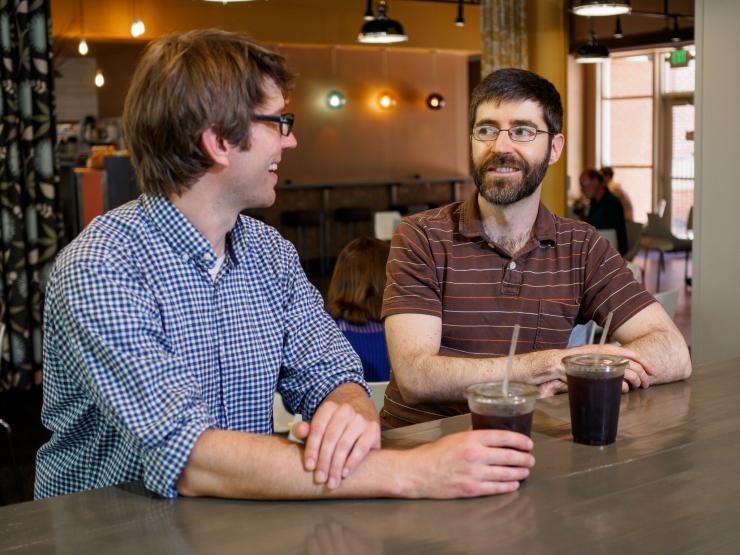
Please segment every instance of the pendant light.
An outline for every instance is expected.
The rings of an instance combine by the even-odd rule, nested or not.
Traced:
[[[101,88],[105,83],[105,79],[101,69],[97,69],[94,79],[94,83],[96,87]]]
[[[374,19],[374,16],[372,6],[372,0],[367,0],[367,5],[365,13],[363,17],[364,21],[370,21]]]
[[[579,0],[574,3],[572,11],[576,15],[589,17],[594,16],[598,17],[603,16],[623,15],[631,12],[631,6],[629,1],[619,1]]]
[[[609,59],[609,49],[604,45],[597,42],[594,31],[590,31],[587,43],[578,48],[576,52],[576,63],[601,63]]]
[[[405,42],[408,38],[400,22],[389,18],[386,14],[387,11],[386,0],[380,0],[378,7],[378,12],[377,16],[363,25],[361,31],[358,36],[358,42],[368,44],[385,44]]]
[[[458,0],[457,15],[455,22],[455,25],[459,27],[463,27],[465,24],[463,6],[463,0]]]
[[[80,55],[84,56],[88,54],[89,50],[88,45],[85,38],[84,27],[83,1],[84,0],[79,0],[79,6],[80,28],[80,40],[78,46],[78,51]]]
[[[132,37],[136,38],[144,34],[146,30],[145,25],[142,19],[137,15],[136,10],[136,4],[135,0],[132,0],[132,9],[134,16],[130,29],[130,33]]]
[[[599,43],[596,38],[593,19],[589,18],[590,27],[588,41],[577,49],[576,54],[576,62],[581,64],[586,63],[600,63],[609,59],[609,51],[607,47]]]

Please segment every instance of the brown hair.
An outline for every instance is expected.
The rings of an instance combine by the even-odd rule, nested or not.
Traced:
[[[370,320],[380,321],[382,301],[386,280],[385,268],[389,252],[389,243],[372,238],[362,237],[350,241],[339,254],[328,290],[326,306],[327,310],[335,319],[340,318],[352,324],[363,324]]]
[[[493,71],[480,82],[472,92],[469,110],[470,125],[471,129],[475,124],[478,106],[484,102],[492,102],[497,105],[507,102],[531,100],[539,103],[542,108],[545,122],[550,133],[560,133],[562,129],[563,109],[560,95],[553,84],[541,76],[530,71],[516,68],[504,68]]]
[[[268,51],[243,35],[214,29],[206,29],[165,36],[150,43],[136,69],[124,103],[123,122],[125,137],[140,186],[145,193],[157,195],[181,194],[211,167],[213,162],[200,146],[201,133],[212,127],[220,138],[243,149],[249,148],[249,129],[254,110],[265,101],[264,82],[270,78],[285,94],[292,78],[281,55]]]

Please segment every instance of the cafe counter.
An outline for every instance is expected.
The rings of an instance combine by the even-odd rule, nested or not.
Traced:
[[[618,440],[609,446],[591,447],[572,443],[567,395],[537,401],[533,430],[537,463],[529,478],[516,493],[485,498],[447,501],[421,500],[371,500],[262,502],[209,499],[158,499],[135,483],[0,508],[0,553],[309,553],[358,555],[388,553],[736,553],[740,516],[740,358],[726,362],[698,367],[689,381],[653,387],[623,395]],[[469,427],[469,415],[384,432],[385,447],[407,448]]]

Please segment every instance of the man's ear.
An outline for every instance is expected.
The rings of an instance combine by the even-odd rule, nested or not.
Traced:
[[[201,135],[200,139],[201,147],[203,150],[216,165],[229,166],[229,160],[228,156],[229,150],[229,145],[223,138],[218,135],[212,127],[208,127]]]
[[[559,160],[563,150],[565,141],[564,134],[559,133],[553,137],[551,146],[549,163],[550,165],[555,164]]]

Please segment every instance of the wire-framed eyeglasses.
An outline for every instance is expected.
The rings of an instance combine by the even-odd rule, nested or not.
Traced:
[[[515,126],[508,129],[500,129],[492,125],[485,124],[473,127],[472,132],[472,137],[479,141],[487,142],[496,141],[501,132],[506,131],[511,141],[521,143],[526,143],[534,141],[538,134],[543,133],[550,135],[555,135],[555,133],[529,126]]]
[[[279,115],[260,115],[256,114],[252,116],[252,120],[276,123],[278,126],[279,131],[282,136],[289,136],[294,125],[295,120],[295,116],[292,112]]]

